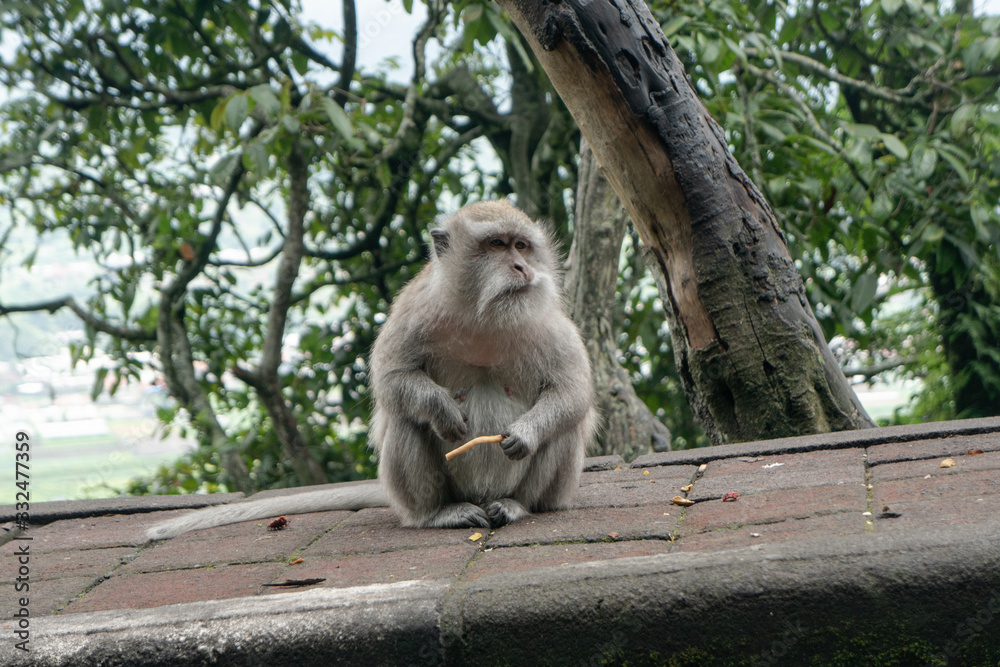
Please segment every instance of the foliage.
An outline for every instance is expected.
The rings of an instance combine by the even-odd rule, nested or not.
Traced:
[[[652,5],[713,116],[722,124],[738,158],[770,200],[786,233],[826,336],[855,340],[871,361],[895,360],[905,374],[924,378],[928,390],[909,418],[918,420],[995,415],[1000,408],[1000,254],[1000,161],[998,151],[1000,116],[1000,17],[974,17],[967,3],[943,4],[898,0],[859,3],[697,0]]]
[[[423,262],[423,232],[437,215],[484,196],[516,194],[519,204],[569,235],[579,134],[542,71],[493,2],[427,0],[427,20],[414,38],[412,72],[364,71],[353,58],[358,42],[353,2],[345,2],[345,31],[302,25],[295,0],[263,0],[211,3],[200,0],[56,0],[44,3],[8,0],[0,11],[0,28],[17,34],[23,46],[0,69],[9,96],[0,109],[0,201],[11,214],[3,224],[34,229],[41,243],[64,234],[102,267],[87,294],[32,304],[2,303],[2,312],[70,310],[87,325],[87,338],[74,351],[80,360],[105,347],[115,359],[108,386],[135,381],[150,367],[164,377],[177,405],[162,417],[197,432],[202,448],[132,491],[232,489],[244,473],[256,489],[302,483],[307,470],[277,424],[290,417],[309,455],[330,481],[373,474],[362,427],[368,416],[364,355],[393,294]],[[859,3],[702,0],[654,1],[652,7],[743,166],[767,194],[784,229],[827,337],[842,339],[851,359],[901,364],[902,372],[923,378],[926,390],[906,420],[985,414],[1000,406],[999,162],[997,158],[999,19],[973,17],[965,7],[898,0]],[[632,239],[623,252],[619,300],[623,357],[640,393],[685,447],[704,443],[676,380],[668,337]],[[279,387],[280,407],[265,401],[273,381]],[[301,158],[306,168],[305,192],[293,165]]]
[[[390,78],[392,71],[361,72],[356,65],[358,34],[353,2],[346,2],[344,34],[301,24],[295,0],[210,3],[199,0],[61,0],[43,4],[12,0],[0,12],[0,27],[17,34],[22,46],[0,69],[9,96],[0,112],[5,131],[0,146],[1,198],[13,227],[34,229],[41,243],[65,233],[79,252],[89,254],[102,268],[84,299],[62,297],[42,303],[3,303],[0,313],[69,309],[87,325],[87,338],[73,349],[81,361],[105,347],[115,361],[94,389],[137,381],[149,367],[162,377],[176,404],[160,417],[196,433],[202,448],[131,491],[251,489],[371,476],[373,468],[363,432],[368,415],[364,355],[392,296],[424,260],[423,230],[436,216],[477,198],[513,192],[566,231],[565,193],[573,184],[574,126],[494,5],[471,2],[448,11],[442,1],[427,2],[427,20],[414,39],[415,63],[407,83]],[[525,59],[513,77],[497,64],[503,56],[483,47],[500,33],[511,39],[511,51]],[[427,59],[427,43],[448,39],[465,46]],[[514,109],[498,110],[511,98]]]

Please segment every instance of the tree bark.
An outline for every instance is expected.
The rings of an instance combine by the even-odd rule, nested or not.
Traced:
[[[309,202],[308,181],[308,165],[301,146],[295,143],[288,158],[289,187],[288,204],[288,228],[269,311],[261,361],[256,371],[238,367],[233,369],[234,374],[255,389],[272,422],[276,434],[302,485],[322,484],[328,481],[322,467],[312,456],[307,447],[293,410],[284,397],[279,369],[288,314],[292,298],[292,290],[298,275],[304,251],[304,224]]]
[[[620,364],[613,310],[617,285],[619,258],[627,222],[624,210],[584,139],[581,143],[574,232],[565,282],[572,317],[579,326],[586,345],[593,369],[597,406],[604,420],[590,455],[619,454],[628,461],[651,450],[664,451],[670,450],[670,431],[652,413],[637,395],[627,372]]]
[[[813,314],[782,234],[766,201],[729,152],[721,129],[710,116],[686,78],[681,64],[642,0],[542,2],[538,0],[498,0],[520,29],[577,122],[629,214],[649,254],[671,328],[677,364],[688,398],[713,442],[745,441],[874,426],[834,360]]]

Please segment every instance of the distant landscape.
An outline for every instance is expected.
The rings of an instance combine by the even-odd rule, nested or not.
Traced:
[[[105,360],[99,356],[92,362],[71,367],[69,344],[84,338],[79,321],[67,310],[51,315],[47,313],[18,314],[0,320],[0,437],[4,443],[13,443],[16,432],[25,430],[31,438],[30,495],[31,502],[116,496],[130,478],[152,473],[160,464],[174,459],[195,443],[173,436],[165,438],[155,410],[167,401],[152,372],[139,383],[121,387],[112,398],[104,394],[95,402],[90,399],[96,375]],[[10,246],[22,248],[23,257],[7,257],[0,271],[0,301],[8,304],[29,303],[71,295],[82,300],[92,291],[88,283],[98,272],[91,259],[76,254],[68,240],[38,248],[31,272],[17,265],[35,246],[29,236]],[[0,504],[14,503],[14,448],[4,445],[6,460],[0,463]]]

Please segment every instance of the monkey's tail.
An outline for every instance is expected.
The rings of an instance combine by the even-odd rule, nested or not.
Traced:
[[[347,485],[328,489],[247,501],[205,508],[156,524],[147,531],[147,539],[154,540],[171,538],[188,531],[224,525],[237,522],[285,515],[337,510],[355,510],[371,507],[383,507],[388,505],[388,500],[381,487],[377,482]]]

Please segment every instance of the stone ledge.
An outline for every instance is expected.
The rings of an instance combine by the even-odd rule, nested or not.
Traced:
[[[1000,632],[980,630],[1000,622],[1000,521],[986,526],[945,528],[922,534],[866,535],[759,546],[708,553],[670,553],[488,574],[467,582],[438,580],[308,591],[174,605],[145,610],[107,611],[34,619],[31,658],[20,655],[9,640],[0,645],[3,664],[44,666],[113,664],[124,667],[157,664],[274,665],[363,664],[569,664],[581,661],[618,662],[630,656],[646,656],[659,664],[672,656],[686,656],[703,664],[797,664],[835,650],[837,638],[853,632],[862,655],[868,650],[940,657],[1000,655]]]
[[[819,434],[753,442],[728,444],[710,447],[650,454],[638,457],[631,463],[631,467],[640,468],[673,465],[696,465],[724,458],[747,457],[793,453],[910,442],[923,439],[942,439],[956,436],[975,435],[1000,431],[1000,416],[968,420],[960,420],[911,425],[906,425]]]
[[[238,501],[245,497],[243,493],[228,493],[224,494],[188,494],[126,497],[63,501],[33,502],[30,506],[31,525],[43,525],[61,520],[91,517],[113,514],[128,514],[154,512],[177,509],[191,509]],[[16,514],[16,505],[0,505],[0,523],[14,522]]]
[[[187,533],[172,540],[145,543],[146,528],[181,511],[176,500],[210,502],[219,498],[196,496],[85,502],[83,513],[51,503],[43,509],[51,522],[0,538],[0,610],[9,639],[0,643],[0,664],[63,665],[238,665],[413,664],[662,663],[748,665],[819,664],[998,665],[1000,654],[1000,419],[827,435],[829,447],[817,445],[817,436],[650,456],[652,467],[625,467],[615,457],[590,460],[573,508],[536,515],[494,530],[405,529],[387,508],[297,515],[282,531],[268,531],[263,519]],[[14,650],[13,615],[21,603],[13,591],[21,549],[30,549],[31,655]],[[318,579],[307,592],[266,586],[291,579]],[[695,503],[683,508],[671,503],[678,494]],[[304,489],[283,489],[263,494],[279,495]]]

